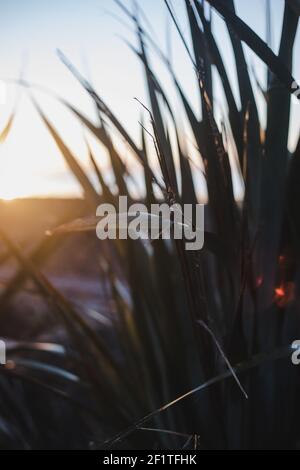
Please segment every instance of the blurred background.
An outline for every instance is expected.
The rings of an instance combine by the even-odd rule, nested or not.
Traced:
[[[139,140],[141,107],[133,98],[138,97],[142,102],[147,103],[147,95],[141,65],[128,46],[127,41],[136,46],[136,37],[134,28],[113,0],[62,1],[30,0],[2,0],[0,7],[0,23],[2,40],[0,46],[1,78],[6,88],[6,100],[1,106],[0,128],[4,126],[12,110],[16,108],[17,112],[8,137],[0,147],[0,198],[9,200],[20,197],[38,196],[65,197],[81,195],[80,187],[65,165],[56,146],[29,99],[26,90],[14,83],[20,78],[44,88],[45,92],[35,87],[31,89],[46,115],[64,137],[66,143],[78,158],[93,181],[97,183],[89,164],[83,129],[77,119],[47,91],[56,94],[71,103],[96,122],[95,108],[90,98],[58,58],[56,50],[61,49],[102,96],[135,140]],[[171,59],[174,69],[183,88],[191,98],[192,106],[200,117],[195,79],[189,59],[162,0],[146,0],[138,3],[151,26],[153,37]],[[278,50],[284,4],[284,0],[236,0],[236,6],[239,16],[276,51]],[[235,97],[239,101],[233,54],[225,22],[213,12],[213,32],[220,47]],[[158,73],[172,103],[183,123],[185,118],[170,76],[157,56],[152,52],[151,62],[153,69]],[[249,68],[254,70],[258,80],[264,86],[266,82],[266,67],[248,47],[244,46]],[[300,106],[293,99],[291,112],[292,120],[290,128],[289,147],[293,151],[297,141],[300,123]],[[100,167],[106,170],[106,177],[111,181],[106,151],[90,135],[86,134]],[[214,92],[217,118],[226,109],[222,87],[216,72],[214,78]],[[174,0],[173,4],[180,24],[189,41],[188,23],[183,2]],[[141,171],[123,141],[116,135],[116,143],[133,169],[140,175]],[[300,34],[298,30],[294,52],[294,77],[300,76]],[[260,93],[255,85],[255,91],[262,123],[266,120],[264,103]],[[199,192],[205,197],[207,193],[201,177],[197,182]],[[239,199],[242,195],[242,189],[237,183],[236,194]],[[129,0],[123,3],[130,8],[134,4]],[[192,157],[194,152],[192,144],[189,150]]]

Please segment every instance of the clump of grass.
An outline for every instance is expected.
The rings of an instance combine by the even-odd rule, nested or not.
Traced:
[[[100,266],[103,278],[108,280],[115,309],[113,350],[102,331],[94,331],[87,322],[3,233],[2,238],[45,297],[70,336],[76,355],[71,362],[65,358],[62,371],[76,373],[76,380],[67,386],[53,387],[44,376],[37,385],[50,388],[53,394],[70,401],[84,419],[90,432],[89,440],[97,447],[172,449],[185,448],[220,449],[295,448],[299,439],[297,394],[299,390],[299,377],[290,360],[292,340],[299,336],[299,193],[297,181],[299,174],[299,143],[294,154],[290,155],[287,144],[290,121],[290,106],[293,78],[291,73],[293,48],[298,22],[298,13],[291,2],[286,2],[279,53],[275,54],[236,14],[233,1],[207,0],[208,4],[222,16],[228,28],[235,58],[241,108],[237,106],[221,53],[202,1],[185,1],[192,42],[191,51],[169,2],[165,3],[189,56],[196,75],[202,110],[201,120],[196,115],[169,62],[140,21],[139,11],[131,12],[122,3],[117,2],[136,28],[140,48],[133,50],[144,67],[149,96],[151,130],[156,146],[160,172],[150,166],[148,135],[142,125],[140,147],[136,144],[104,101],[61,52],[60,57],[95,102],[99,117],[99,127],[93,124],[71,105],[65,103],[107,149],[118,192],[109,187],[89,148],[90,158],[101,188],[101,194],[97,192],[72,154],[36,103],[37,109],[70,168],[80,183],[92,210],[101,199],[114,203],[118,195],[129,195],[127,168],[113,142],[107,121],[118,131],[144,169],[147,205],[162,198],[167,202],[197,203],[197,194],[193,177],[199,168],[191,165],[172,107],[149,62],[149,49],[155,49],[168,68],[179,96],[198,151],[199,164],[203,166],[207,185],[209,225],[206,229],[204,249],[200,252],[186,252],[180,240],[168,245],[160,238],[148,249],[140,241],[124,240],[107,242],[100,250]],[[215,66],[223,86],[228,108],[228,120],[245,195],[241,206],[234,197],[231,165],[223,134],[215,120],[211,73]],[[246,43],[268,66],[270,73],[269,89],[265,90],[267,119],[266,129],[262,129],[242,43]],[[95,219],[89,218],[63,227],[60,231],[95,230]],[[19,355],[10,369],[0,369],[0,373],[20,379],[18,368]],[[175,132],[176,149],[169,136],[170,121]],[[25,380],[32,380],[32,367],[27,363]],[[59,372],[42,362],[56,376]],[[80,400],[74,398],[73,393],[80,394]],[[288,296],[288,285],[294,292]]]

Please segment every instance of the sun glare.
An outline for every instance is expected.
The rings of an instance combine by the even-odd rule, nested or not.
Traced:
[[[24,181],[21,174],[17,175],[14,175],[13,178],[1,178],[1,183],[0,198],[6,201],[10,201],[19,198],[26,197],[30,196],[30,192],[28,186],[28,181]],[[34,194],[34,189],[32,186],[32,194]]]

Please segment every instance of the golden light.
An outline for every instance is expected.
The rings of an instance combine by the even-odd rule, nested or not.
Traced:
[[[293,282],[285,282],[280,285],[274,289],[275,299],[274,299],[277,305],[281,308],[282,308],[286,307],[289,303],[293,301],[295,297],[295,286]]]
[[[18,198],[34,197],[41,196],[56,195],[55,186],[55,175],[67,171],[63,160],[53,140],[28,99],[24,99],[19,105],[14,119],[9,132],[4,141],[0,145],[0,199],[8,201]],[[5,124],[5,122],[0,124],[0,130]]]
[[[10,139],[1,146],[0,151],[1,162],[0,160],[0,198],[9,201],[18,198],[31,196],[37,192],[37,184],[38,182],[35,173],[35,155],[33,152],[28,154],[23,150],[22,152],[22,143],[19,141],[15,141]]]

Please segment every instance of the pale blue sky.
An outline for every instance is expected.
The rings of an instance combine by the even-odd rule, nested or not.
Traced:
[[[1,0],[0,5],[0,62],[1,68],[0,79],[17,79],[22,68],[27,80],[48,87],[75,105],[93,119],[94,111],[89,98],[58,59],[54,50],[59,47],[83,73],[91,78],[95,87],[135,138],[139,139],[140,130],[139,123],[141,108],[132,98],[136,96],[146,103],[147,97],[145,91],[141,65],[120,37],[124,37],[134,43],[136,38],[126,27],[115,19],[109,12],[116,14],[129,24],[127,19],[112,0]],[[50,137],[47,133],[24,91],[20,99],[16,121],[7,141],[0,148],[0,197],[58,194],[69,195],[80,194],[80,187],[69,174],[63,161]],[[152,26],[161,47],[166,49],[166,30],[170,30],[175,69],[185,89],[194,103],[198,102],[193,72],[176,32],[171,25],[163,0],[138,0]],[[81,126],[63,107],[42,93],[35,94],[45,112],[84,166],[88,165]],[[236,0],[238,13],[261,37],[265,38],[265,0]],[[214,15],[214,28],[232,83],[236,82],[232,55],[223,21]],[[284,0],[271,0],[274,34],[274,48],[277,48],[283,9]],[[16,86],[8,85],[6,104],[1,106],[0,125],[4,124],[20,92]],[[153,64],[169,94],[176,110],[177,104],[168,75],[154,55]],[[292,148],[299,132],[300,105],[293,104],[293,123],[290,142]],[[172,0],[183,30],[187,32],[185,13],[182,0]],[[247,50],[250,65],[254,64],[261,79],[265,76],[264,66]],[[300,78],[300,38],[298,30],[294,75]],[[102,150],[92,142],[99,163],[105,168],[106,158]],[[222,104],[222,98],[216,87],[216,100]],[[131,0],[123,0],[127,6],[131,6]],[[16,179],[16,167],[20,173]]]

